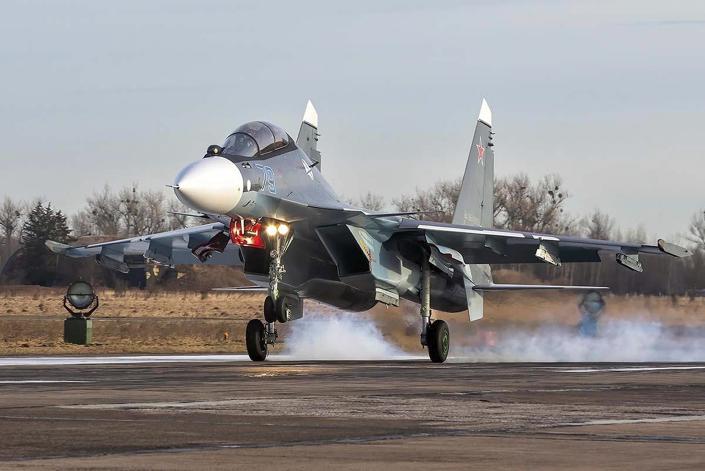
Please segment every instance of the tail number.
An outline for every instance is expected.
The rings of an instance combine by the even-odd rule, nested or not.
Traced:
[[[262,179],[262,188],[268,191],[273,194],[276,194],[276,186],[274,173],[271,167],[259,164],[255,164],[255,167],[262,171],[263,174]]]

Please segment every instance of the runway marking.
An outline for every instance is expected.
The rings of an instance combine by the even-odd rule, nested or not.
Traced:
[[[248,355],[241,354],[237,355],[230,354],[214,355],[145,355],[123,356],[56,356],[34,357],[0,357],[0,367],[7,366],[58,366],[81,365],[140,364],[157,363],[216,363],[239,362],[250,362]],[[267,360],[289,362],[304,362],[312,360],[298,356],[279,354],[269,356]],[[425,357],[417,356],[391,356],[383,361],[404,361],[425,359]],[[374,362],[370,360],[361,360],[349,359],[341,361],[351,361]]]
[[[595,368],[585,368],[563,369],[559,369],[553,370],[558,372],[575,373],[611,372],[633,372],[656,371],[683,370],[694,370],[705,369],[705,366],[671,366],[667,367],[617,367]]]
[[[705,415],[690,415],[688,416],[677,416],[653,418],[631,419],[613,419],[595,420],[584,422],[579,422],[560,424],[563,426],[578,426],[601,425],[637,424],[642,423],[656,423],[679,422],[701,421],[705,419]]]
[[[35,357],[0,357],[0,367],[5,366],[49,366],[62,365],[133,364],[156,363],[180,363],[203,362],[235,362],[250,361],[248,355],[152,355],[130,356],[87,356],[81,357],[77,356]]]
[[[226,406],[241,406],[247,404],[271,404],[272,398],[254,399],[244,399],[219,400],[207,401],[191,401],[149,402],[119,403],[91,404],[85,404],[58,406],[58,407],[67,409],[110,410],[133,409],[197,409],[214,408]]]
[[[41,384],[62,383],[89,383],[95,381],[83,380],[0,380],[0,384]]]

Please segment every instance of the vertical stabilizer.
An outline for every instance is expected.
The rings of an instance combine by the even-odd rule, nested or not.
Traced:
[[[489,227],[493,227],[494,183],[494,159],[491,126],[492,128],[492,113],[486,101],[483,99],[474,134],[457,203],[452,222],[453,224],[474,225]]]
[[[316,110],[311,101],[309,100],[307,104],[296,143],[297,146],[306,153],[313,162],[318,164],[319,172],[321,169],[321,155],[317,148],[318,136],[318,115]]]

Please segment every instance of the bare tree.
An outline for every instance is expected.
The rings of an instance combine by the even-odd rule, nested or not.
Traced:
[[[91,222],[96,234],[104,235],[117,236],[122,235],[121,230],[121,221],[120,200],[110,189],[106,184],[101,193],[95,193],[87,199],[87,211],[90,215]]]
[[[378,211],[384,208],[384,199],[381,195],[373,193],[369,191],[361,196],[358,203],[360,207],[366,210],[373,211]]]
[[[4,249],[4,261],[9,258],[13,251],[15,239],[15,235],[20,228],[23,211],[23,205],[6,196],[3,201],[3,203],[0,207],[0,227],[2,230],[2,234]]]
[[[164,231],[175,225],[175,227],[185,227],[169,216],[167,199],[165,193],[160,191],[140,191],[136,185],[122,188],[116,194],[106,185],[101,192],[95,193],[87,199],[87,207],[72,216],[71,221],[71,226],[75,235],[99,235],[119,237]]]
[[[172,230],[184,228],[196,225],[201,221],[203,221],[198,218],[187,216],[185,215],[193,213],[193,211],[184,205],[180,201],[173,199],[169,201],[167,208],[167,217],[168,229]]]
[[[81,210],[70,217],[70,225],[72,233],[75,237],[87,236],[94,235],[95,229],[94,221],[91,213],[87,210]]]
[[[689,228],[689,233],[687,237],[689,241],[693,242],[698,249],[705,249],[705,209],[695,214],[692,219]]]
[[[642,244],[646,243],[648,238],[645,230],[643,226],[640,225],[635,228],[631,228],[625,231],[620,239],[629,242],[637,244]]]
[[[138,191],[136,185],[131,188],[124,188],[119,192],[120,208],[124,229],[127,236],[132,236],[140,234],[159,232],[165,230],[168,226],[166,205],[164,193],[153,191]]]
[[[561,178],[557,175],[548,175],[544,177],[537,183],[532,183],[527,175],[520,174],[512,177],[498,179],[495,184],[495,225],[509,229],[542,232],[563,233],[568,232],[574,228],[574,222],[563,209],[568,196],[567,192],[562,188]]]
[[[398,199],[393,200],[393,203],[399,211],[422,211],[427,213],[423,215],[424,220],[447,222],[451,222],[460,191],[462,179],[437,182],[434,186],[427,190],[417,189],[413,195],[403,195]]]
[[[586,237],[597,239],[608,240],[612,237],[612,233],[614,228],[614,221],[608,214],[604,213],[598,209],[595,209],[592,214],[582,220],[581,224],[584,228]]]

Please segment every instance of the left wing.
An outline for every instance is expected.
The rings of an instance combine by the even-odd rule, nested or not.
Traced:
[[[45,244],[52,252],[78,258],[95,256],[99,264],[116,271],[127,273],[131,267],[142,267],[148,261],[170,266],[190,264],[240,265],[239,248],[233,244],[229,244],[228,228],[220,222],[210,224],[101,243],[78,246],[71,246],[48,240]]]
[[[430,248],[430,263],[450,276],[457,270],[462,274],[470,321],[476,321],[484,316],[484,293],[490,291],[551,289],[588,291],[609,289],[601,286],[575,286],[496,284],[492,280],[490,264],[547,263],[558,266],[563,263],[584,262],[600,262],[602,253],[613,253],[618,263],[627,268],[639,272],[644,271],[638,254],[668,254],[675,257],[682,257],[690,255],[687,249],[659,240],[657,245],[649,245],[526,232],[514,231],[457,224],[451,224],[403,219],[393,228],[391,219],[376,219],[377,227],[368,223],[364,229],[358,225],[354,232],[367,231],[369,241],[379,244],[393,236],[408,236],[425,242]],[[371,265],[379,262],[370,258]],[[385,220],[388,226],[379,227]]]
[[[598,262],[602,260],[600,254],[606,252],[614,253],[619,264],[640,273],[643,269],[638,257],[640,253],[653,254],[668,254],[675,257],[684,257],[691,254],[688,249],[660,240],[657,245],[649,245],[624,242],[591,239],[567,236],[516,231],[404,219],[399,224],[399,231],[418,231],[423,233],[429,244],[446,247],[458,252],[467,263],[482,264],[547,263],[558,266],[563,263],[586,262]]]

